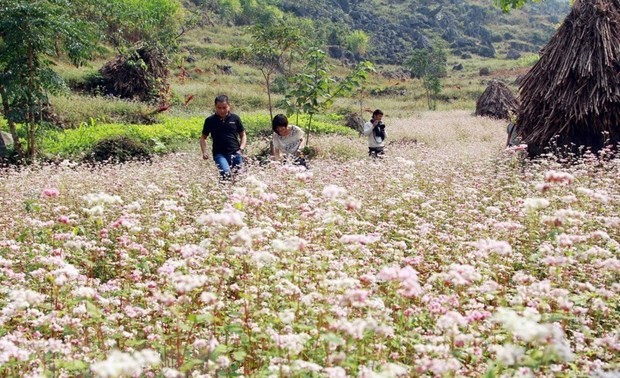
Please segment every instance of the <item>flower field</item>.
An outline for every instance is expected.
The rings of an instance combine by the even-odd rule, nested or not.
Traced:
[[[0,376],[102,377],[618,377],[620,371],[620,163],[584,161],[567,167],[552,161],[522,163],[515,154],[503,150],[505,124],[456,111],[424,113],[410,119],[388,120],[389,141],[386,160],[372,161],[366,157],[366,139],[346,136],[317,136],[313,141],[321,152],[309,171],[287,166],[250,164],[234,185],[220,184],[212,161],[201,161],[197,140],[195,151],[158,157],[153,162],[93,167],[68,163],[0,170]]]

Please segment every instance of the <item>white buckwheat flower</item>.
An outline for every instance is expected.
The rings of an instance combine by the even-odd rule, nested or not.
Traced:
[[[548,207],[550,205],[550,201],[544,198],[526,198],[523,205],[526,211],[533,211],[544,208]]]

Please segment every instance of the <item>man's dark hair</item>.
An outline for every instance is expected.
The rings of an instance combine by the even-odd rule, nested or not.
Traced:
[[[384,115],[384,114],[380,109],[376,109],[373,113],[373,115],[372,113],[373,118],[378,115]]]
[[[215,99],[214,104],[221,103],[225,103],[229,104],[229,101],[228,96],[224,95],[218,95]]]
[[[287,127],[289,122],[287,118],[284,114],[278,114],[273,118],[272,123],[272,129],[275,133],[277,128],[282,127]]]

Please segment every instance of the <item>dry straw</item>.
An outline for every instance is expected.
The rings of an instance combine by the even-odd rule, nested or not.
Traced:
[[[478,116],[484,116],[496,119],[504,119],[508,120],[512,114],[516,113],[519,105],[518,100],[505,83],[495,80],[493,80],[478,99],[476,105],[476,110],[475,114]]]
[[[532,156],[544,153],[551,143],[561,148],[565,145],[575,152],[580,146],[586,146],[595,152],[610,144],[615,145],[620,141],[620,0],[577,0],[568,16],[542,52],[540,59],[525,76],[520,87],[521,108],[518,114],[517,124]]]

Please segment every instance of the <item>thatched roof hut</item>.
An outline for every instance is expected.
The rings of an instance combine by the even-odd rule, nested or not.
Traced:
[[[579,146],[584,146],[595,152],[609,145],[617,145],[620,140],[620,0],[577,0],[561,26],[541,53],[540,59],[523,79],[520,88],[521,105],[517,117],[518,133],[528,145],[530,156],[538,155],[555,146],[579,153]]]
[[[476,110],[475,114],[478,116],[485,116],[497,119],[504,119],[508,120],[512,114],[516,113],[519,105],[518,100],[506,84],[500,81],[493,80],[478,99],[476,103]]]

